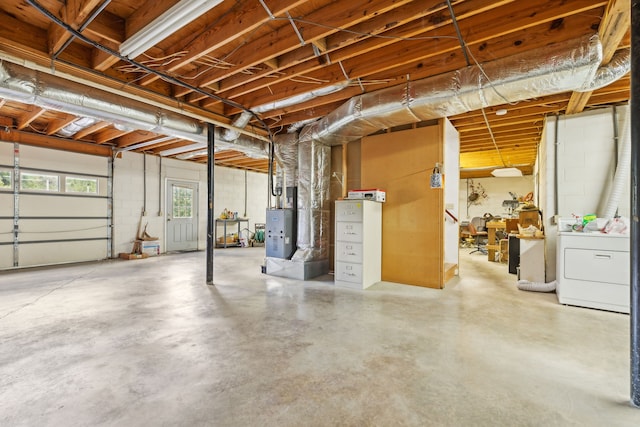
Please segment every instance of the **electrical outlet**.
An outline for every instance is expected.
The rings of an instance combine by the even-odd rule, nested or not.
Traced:
[[[445,209],[449,210],[453,210],[454,208],[454,204],[452,203],[446,203],[445,205]]]

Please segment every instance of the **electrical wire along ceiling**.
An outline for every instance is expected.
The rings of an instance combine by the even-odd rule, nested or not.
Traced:
[[[528,175],[533,169],[546,115],[567,114],[629,101],[629,0],[543,0],[534,2],[489,0],[405,1],[253,0],[168,0],[162,1],[87,0],[79,3],[53,0],[5,0],[0,3],[0,124],[5,130],[3,140],[108,156],[113,149],[142,152],[206,163],[206,123],[216,124],[215,164],[266,173],[268,145],[275,135],[289,133],[335,137],[409,126],[426,119],[413,108],[440,94],[444,97],[436,115],[449,118],[461,136],[461,178],[491,176],[492,171],[514,169]],[[598,39],[598,52],[590,79],[517,98],[503,89],[514,82],[525,86],[532,76],[517,70],[513,57],[548,65],[576,52],[576,41]],[[453,96],[450,76],[478,74],[477,104]],[[371,99],[384,100],[375,110],[374,126],[364,126],[351,106],[371,108]],[[430,89],[417,95],[406,91],[431,84]],[[513,75],[500,74],[494,64],[503,64],[502,71],[513,70]],[[412,95],[401,99],[387,98],[395,93]]]

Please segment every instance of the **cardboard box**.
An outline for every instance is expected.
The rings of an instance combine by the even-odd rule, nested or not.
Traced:
[[[142,244],[142,250],[143,254],[147,254],[149,256],[158,256],[160,253],[160,242],[157,240],[153,241],[144,241]]]
[[[226,236],[226,243],[228,244],[236,243],[235,238],[233,235],[228,235],[230,236]],[[218,237],[217,239],[217,243],[222,244],[224,244],[225,242],[225,238],[223,237]]]
[[[139,259],[143,259],[148,257],[149,256],[145,253],[140,254],[132,253],[119,253],[119,258],[127,260]]]
[[[384,190],[376,189],[358,189],[354,190],[349,190],[347,199],[362,199],[371,200],[379,202],[386,202],[386,193]]]

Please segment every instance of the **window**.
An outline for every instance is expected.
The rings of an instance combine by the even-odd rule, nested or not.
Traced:
[[[21,173],[20,181],[21,189],[25,190],[46,191],[55,192],[59,191],[59,177],[54,175],[47,175],[35,173]]]
[[[173,186],[173,218],[192,218],[193,196],[193,189],[184,187]]]
[[[98,194],[98,179],[93,178],[69,177],[65,177],[65,192],[77,193]]]
[[[0,189],[11,189],[12,187],[12,176],[10,171],[0,170]]]

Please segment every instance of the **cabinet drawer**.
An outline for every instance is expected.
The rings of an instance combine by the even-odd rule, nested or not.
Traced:
[[[362,283],[362,264],[357,264],[342,262],[336,262],[335,273],[335,280],[345,281],[355,283]]]
[[[336,260],[349,262],[360,263],[362,262],[363,252],[363,247],[361,243],[345,242],[340,242],[340,241],[336,243],[335,258]]]
[[[335,215],[336,217],[336,221],[362,221],[363,215],[363,207],[362,202],[358,201],[341,201],[336,204],[336,210]]]
[[[358,242],[362,242],[362,223],[356,222],[338,222],[336,225],[336,233],[335,238],[337,241]]]
[[[629,252],[586,249],[566,248],[564,254],[565,259],[564,262],[565,267],[564,278],[592,282],[612,283],[624,285],[629,285],[630,270],[629,263]]]

